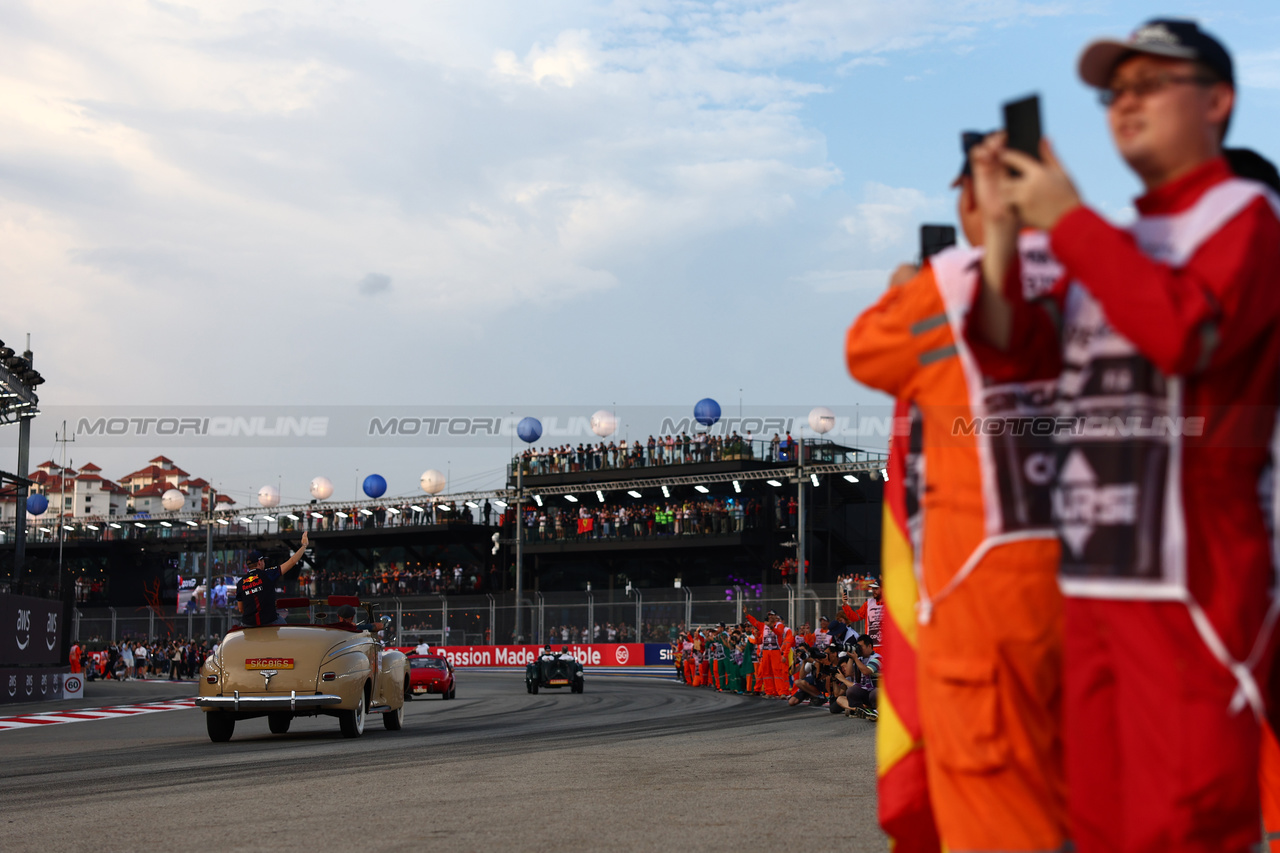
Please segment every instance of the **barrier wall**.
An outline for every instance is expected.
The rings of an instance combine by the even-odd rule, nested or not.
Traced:
[[[82,675],[68,673],[68,667],[54,667],[0,668],[0,704],[39,702],[82,697],[83,685]]]
[[[569,644],[570,654],[585,666],[620,667],[637,667],[651,665],[671,664],[671,647],[665,644]],[[446,656],[455,667],[486,667],[503,666],[522,667],[535,660],[544,648],[537,645],[465,645],[455,646],[431,647],[431,653]],[[553,649],[558,652],[563,648],[563,644],[554,644]],[[404,648],[407,652],[412,653],[412,648]]]

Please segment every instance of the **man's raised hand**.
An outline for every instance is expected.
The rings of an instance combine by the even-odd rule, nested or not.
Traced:
[[[1021,174],[1006,180],[1006,199],[1016,210],[1022,222],[1031,227],[1043,230],[1051,230],[1064,215],[1082,204],[1081,199],[1073,183],[1053,151],[1048,139],[1042,139],[1040,145],[1041,161],[1020,152],[1005,148],[1000,154],[1003,164]]]

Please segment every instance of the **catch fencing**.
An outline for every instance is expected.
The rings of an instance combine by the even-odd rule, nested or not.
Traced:
[[[743,622],[747,614],[762,619],[769,610],[775,610],[793,627],[815,622],[817,615],[836,616],[841,606],[837,584],[808,585],[802,599],[792,585],[737,585],[730,586],[599,590],[571,592],[532,592],[519,602],[511,592],[476,595],[384,596],[367,598],[376,615],[391,618],[397,645],[492,645],[528,643],[604,643],[669,642],[680,627]],[[175,606],[145,607],[79,607],[71,614],[72,640],[91,645],[130,640],[217,639],[239,621],[234,612],[215,610],[207,616],[202,612],[179,612]],[[867,595],[856,588],[850,592],[850,602],[856,609]],[[517,614],[522,628],[516,632]]]

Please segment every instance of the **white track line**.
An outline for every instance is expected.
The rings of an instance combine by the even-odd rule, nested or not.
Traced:
[[[184,710],[194,708],[194,698],[174,701],[143,703],[95,708],[40,712],[0,717],[0,731],[108,719],[167,711]]]

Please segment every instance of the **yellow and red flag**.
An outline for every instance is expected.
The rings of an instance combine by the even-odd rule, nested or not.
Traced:
[[[936,853],[942,849],[935,824],[927,784],[918,702],[917,673],[917,632],[916,609],[918,590],[914,566],[914,551],[909,529],[908,491],[914,481],[909,475],[910,430],[899,430],[898,424],[911,424],[910,404],[899,400],[895,407],[895,426],[887,468],[889,476],[884,488],[881,568],[883,598],[886,610],[881,623],[883,667],[878,695],[877,762],[879,821],[896,853]]]

